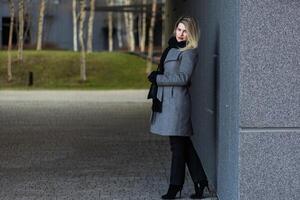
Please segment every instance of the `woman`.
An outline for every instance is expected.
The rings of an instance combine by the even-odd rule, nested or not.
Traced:
[[[159,66],[157,71],[151,72],[148,78],[152,85],[157,87],[154,94],[149,95],[153,100],[150,132],[168,137],[169,136],[172,154],[172,159],[170,181],[169,189],[166,194],[162,196],[162,199],[175,199],[178,192],[181,194],[185,178],[185,163],[188,168],[195,186],[195,194],[189,196],[194,199],[198,199],[202,197],[204,188],[208,186],[207,178],[204,171],[200,160],[194,148],[190,138],[192,134],[192,128],[190,115],[191,109],[191,102],[188,88],[190,84],[190,79],[197,60],[197,48],[199,37],[199,30],[196,21],[191,17],[182,17],[176,22],[174,30],[174,36],[169,39],[169,45],[163,53]]]

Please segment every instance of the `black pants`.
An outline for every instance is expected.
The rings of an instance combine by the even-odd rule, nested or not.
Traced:
[[[192,179],[194,183],[203,181],[207,179],[206,175],[204,171],[200,160],[195,150],[191,140],[190,137],[174,136],[170,136],[170,142],[172,154],[172,160],[171,169],[170,184],[175,185],[182,185],[184,184],[185,176],[185,164],[186,164],[190,173]]]

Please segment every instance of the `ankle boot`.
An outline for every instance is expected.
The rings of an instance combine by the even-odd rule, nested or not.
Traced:
[[[194,183],[195,193],[196,194],[193,194],[189,197],[192,199],[201,199],[203,196],[203,192],[206,186],[208,189],[208,181],[206,180],[204,181],[202,181]]]
[[[166,194],[160,197],[163,199],[175,199],[178,192],[180,192],[180,196],[178,197],[181,197],[182,186],[180,185],[171,185],[173,184],[169,185],[169,188],[167,194]]]

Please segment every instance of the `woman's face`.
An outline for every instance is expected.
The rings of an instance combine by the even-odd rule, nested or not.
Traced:
[[[187,40],[187,32],[184,24],[183,23],[179,23],[176,29],[176,38],[178,42],[185,41]]]

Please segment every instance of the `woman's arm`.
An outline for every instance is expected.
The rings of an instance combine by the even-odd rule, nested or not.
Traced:
[[[196,62],[197,56],[197,50],[195,49],[190,49],[183,52],[182,51],[182,56],[181,61],[179,67],[179,72],[170,74],[171,73],[159,74],[156,77],[156,82],[158,86],[184,86],[188,85],[189,82]]]

